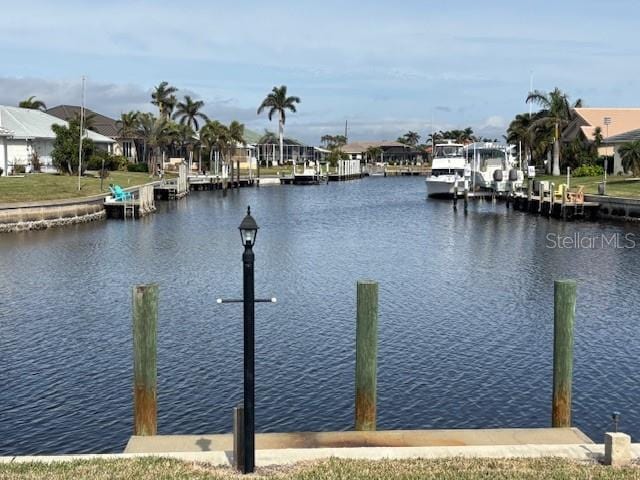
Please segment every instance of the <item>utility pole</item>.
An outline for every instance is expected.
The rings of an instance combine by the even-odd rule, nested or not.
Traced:
[[[84,115],[85,93],[85,76],[81,76],[81,98],[80,121],[80,127],[79,150],[78,177],[78,191],[82,190],[81,189],[81,180],[82,158],[83,132],[84,128]]]

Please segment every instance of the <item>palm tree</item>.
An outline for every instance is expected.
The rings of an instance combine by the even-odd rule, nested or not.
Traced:
[[[140,120],[140,112],[136,111],[132,111],[125,113],[121,113],[120,119],[116,121],[118,129],[118,134],[120,138],[131,138],[135,137],[138,132],[139,128]]]
[[[170,121],[170,134],[172,142],[179,147],[185,161],[189,160],[188,153],[193,147],[195,133],[189,124],[178,124]]]
[[[531,131],[532,151],[532,155],[534,155],[538,158],[542,158],[546,156],[547,168],[547,172],[551,174],[553,161],[552,160],[552,153],[555,143],[555,130],[553,125],[542,123],[536,123],[534,115],[534,120],[529,129]]]
[[[235,155],[237,146],[240,145],[244,146],[246,143],[244,139],[244,132],[245,128],[244,124],[234,120],[229,124],[228,129],[228,138],[229,160],[232,161],[233,155]]]
[[[34,96],[30,96],[29,98],[20,102],[18,106],[21,108],[34,109],[44,111],[46,111],[46,106],[44,102],[38,99]]]
[[[162,151],[173,141],[173,134],[171,122],[163,117],[156,118],[153,114],[149,113],[140,114],[140,134],[144,143],[144,158],[150,165],[149,171],[154,174],[156,173],[157,158],[161,157]]]
[[[287,96],[287,87],[283,85],[279,87],[274,86],[272,90],[262,102],[257,111],[258,116],[265,108],[269,108],[268,119],[271,121],[274,114],[278,112],[279,118],[279,123],[280,165],[283,161],[283,145],[284,127],[286,119],[286,110],[289,110],[294,113],[296,112],[296,108],[295,104],[300,103],[300,98],[296,96]],[[295,158],[294,160],[294,169],[295,167]]]
[[[159,116],[167,120],[169,119],[174,108],[177,102],[177,100],[174,94],[178,91],[178,89],[169,85],[167,81],[163,81],[159,85],[155,87],[151,95],[152,99],[152,104],[157,106],[159,110]]]
[[[570,121],[572,116],[571,107],[569,103],[567,94],[556,87],[552,92],[546,93],[537,90],[529,93],[526,100],[527,103],[532,102],[537,104],[542,107],[539,118],[534,123],[542,124],[553,127],[554,131],[553,158],[553,163],[552,174],[556,176],[560,175],[560,141],[561,131],[567,126]],[[583,104],[579,98],[574,105],[574,108]]]
[[[404,136],[406,143],[407,144],[413,147],[414,147],[418,144],[421,137],[418,133],[413,131],[408,131]]]
[[[380,147],[372,146],[368,148],[366,152],[369,162],[373,162],[380,158],[382,154],[382,150]]]
[[[136,150],[136,161],[140,158],[138,154],[138,144],[137,140],[140,128],[140,112],[136,111],[131,111],[127,113],[121,113],[120,119],[116,121],[116,123],[118,130],[118,136],[122,139],[133,139]]]
[[[334,142],[335,138],[334,136],[329,134],[326,134],[321,137],[321,144],[324,144],[328,147]]]
[[[640,139],[622,144],[618,149],[622,162],[623,167],[626,172],[630,172],[634,175],[640,175]]]
[[[221,143],[221,137],[227,135],[225,131],[226,127],[217,120],[212,121],[208,120],[200,131],[200,138],[206,148],[209,152],[210,171],[215,171],[215,173],[219,173],[219,156],[221,152],[219,147]],[[215,153],[215,170],[214,169],[212,163],[213,163],[214,151]]]
[[[602,128],[598,125],[594,130],[593,136],[594,140],[594,144],[596,151],[596,156],[599,156],[599,149],[602,144],[604,137],[603,138]]]
[[[527,164],[529,164],[532,159],[533,149],[533,141],[534,131],[531,129],[533,117],[528,113],[517,114],[514,120],[512,120],[507,130],[506,142],[516,144],[520,143],[525,154]]]
[[[204,106],[204,102],[200,100],[194,101],[191,96],[185,94],[184,102],[178,102],[176,106],[176,111],[172,118],[179,119],[179,124],[185,124],[185,123],[196,131],[200,130],[199,129],[198,117],[206,122],[208,118],[205,114],[200,111]]]
[[[338,148],[344,146],[347,142],[347,138],[343,135],[335,135],[335,136],[326,134],[321,137],[321,143],[324,143],[328,149]]]
[[[474,133],[472,127],[467,127],[461,132],[460,137],[460,139],[462,143],[472,142],[476,141],[476,138],[473,133]]]

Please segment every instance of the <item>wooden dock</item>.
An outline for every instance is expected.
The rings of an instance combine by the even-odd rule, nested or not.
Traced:
[[[334,173],[330,173],[328,176],[328,181],[344,181],[355,180],[363,178],[365,174],[361,172],[357,173],[347,174]]]
[[[387,165],[384,169],[384,176],[428,176],[431,172],[431,167],[427,165],[418,165],[396,166],[391,166]]]
[[[530,195],[522,193],[517,193],[508,199],[512,203],[515,210],[523,211],[531,213],[536,213],[544,216],[568,220],[580,219],[593,220],[597,219],[600,203],[587,201],[579,202],[572,202],[565,200],[553,198],[549,195]]]
[[[294,175],[284,176],[280,177],[280,184],[283,185],[318,185],[326,183],[328,180],[327,174],[296,174]]]
[[[140,186],[137,191],[132,192],[132,198],[127,200],[116,200],[111,197],[105,198],[104,205],[107,218],[120,219],[132,218],[133,219],[142,217],[156,211],[154,193],[156,185],[152,183]]]
[[[228,178],[224,178],[214,175],[199,175],[195,176],[189,176],[188,179],[189,190],[194,191],[203,191],[220,190],[226,188],[234,188],[249,187],[256,184],[256,178],[250,177]]]

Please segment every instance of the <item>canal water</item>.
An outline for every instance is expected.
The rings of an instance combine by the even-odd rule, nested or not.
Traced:
[[[599,442],[614,410],[621,411],[621,430],[640,437],[640,294],[640,227],[627,224],[564,223],[505,209],[505,204],[473,203],[466,217],[461,208],[454,214],[449,202],[425,200],[423,178],[403,178],[370,178],[360,181],[309,187],[290,186],[240,190],[223,197],[220,192],[195,192],[182,201],[160,204],[157,214],[141,220],[111,221],[0,237],[0,454],[122,451],[132,430],[131,286],[154,281],[160,284],[158,359],[159,434],[193,434],[231,431],[232,407],[242,399],[242,305],[217,305],[215,298],[241,296],[241,243],[237,228],[249,204],[260,227],[256,247],[256,295],[278,298],[278,303],[256,306],[256,418],[258,432],[344,430],[353,428],[356,280],[373,279],[380,281],[378,429],[543,427],[551,425],[553,279],[568,277],[579,280],[574,369],[574,424]],[[617,235],[618,249],[609,239]],[[569,248],[576,240],[581,248]]]

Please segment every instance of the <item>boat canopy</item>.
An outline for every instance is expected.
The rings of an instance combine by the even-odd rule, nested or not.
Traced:
[[[436,144],[434,154],[434,158],[445,158],[464,157],[464,146],[460,144]]]

